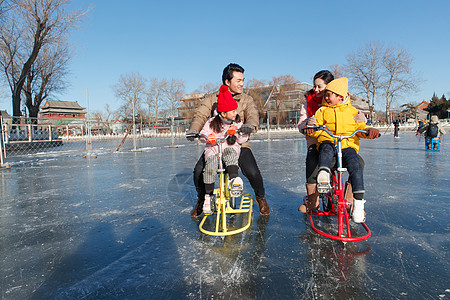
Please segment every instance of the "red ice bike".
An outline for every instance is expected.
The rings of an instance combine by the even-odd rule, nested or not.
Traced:
[[[365,223],[360,223],[365,231],[365,235],[352,235],[352,232],[349,219],[351,217],[346,205],[351,205],[346,200],[344,196],[344,187],[343,176],[347,169],[342,167],[342,140],[353,137],[355,134],[360,133],[368,134],[368,130],[357,130],[349,135],[335,135],[324,125],[309,126],[315,130],[323,130],[334,139],[336,147],[337,157],[337,161],[335,167],[332,168],[331,181],[331,190],[327,193],[320,194],[319,198],[321,199],[323,210],[312,211],[308,212],[310,223],[313,230],[324,237],[345,242],[349,242],[362,241],[368,239],[371,235],[371,231]],[[313,220],[313,215],[332,217],[337,217],[338,225],[337,233],[327,232],[316,227]],[[306,205],[307,196],[304,199]]]

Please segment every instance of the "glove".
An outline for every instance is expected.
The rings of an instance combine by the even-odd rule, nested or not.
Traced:
[[[377,138],[379,134],[379,130],[375,128],[370,128],[369,131],[368,137],[369,139],[373,139]]]
[[[232,136],[234,136],[236,133],[236,129],[237,129],[235,125],[233,125],[235,124],[231,125],[227,131],[227,135]]]
[[[236,143],[236,139],[237,139],[235,135],[231,136],[230,135],[227,139],[227,144],[230,145],[234,145]]]
[[[250,134],[255,130],[255,126],[254,126],[250,124],[243,124],[240,128],[239,132],[240,131],[243,134]]]
[[[186,138],[190,141],[194,141],[195,139],[195,137],[194,136],[190,136],[188,135],[193,135],[198,133],[198,131],[194,129],[191,129],[187,131],[186,134]]]
[[[311,116],[308,120],[307,125],[315,125],[317,123],[317,119],[313,116]]]
[[[209,135],[208,134],[207,141],[207,142],[211,144],[211,145],[215,145],[216,143],[215,135],[212,133]]]

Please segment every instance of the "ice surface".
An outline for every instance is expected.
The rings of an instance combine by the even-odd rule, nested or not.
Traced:
[[[305,216],[296,211],[304,194],[304,165],[306,150],[305,140],[298,134],[285,137],[274,137],[270,142],[259,136],[252,142],[253,150],[264,178],[267,199],[271,209],[270,217],[260,216],[256,205],[251,228],[242,234],[223,238],[206,236],[198,230],[199,220],[191,220],[190,213],[196,197],[192,181],[192,169],[202,151],[202,146],[180,139],[153,139],[141,147],[142,152],[114,152],[107,148],[96,152],[97,158],[84,157],[75,151],[46,151],[9,159],[12,169],[1,169],[0,236],[1,273],[0,294],[1,299],[303,299],[434,299],[449,297],[449,199],[450,173],[449,138],[443,137],[440,152],[425,152],[423,139],[412,134],[401,134],[399,140],[388,134],[374,141],[361,140],[361,153],[365,161],[365,176],[367,223],[373,234],[367,241],[344,244],[323,238],[312,231]],[[334,219],[320,218],[317,225],[332,229]],[[246,180],[245,191],[252,192]]]

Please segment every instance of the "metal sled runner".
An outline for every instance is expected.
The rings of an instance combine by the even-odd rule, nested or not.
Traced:
[[[218,172],[219,176],[219,188],[214,189],[214,200],[212,204],[212,214],[205,214],[199,225],[199,230],[206,234],[216,236],[226,236],[236,234],[244,231],[250,227],[252,218],[253,199],[250,194],[246,194],[242,193],[238,196],[234,195],[230,190],[228,176],[225,172],[222,160],[222,143],[226,142],[226,139],[230,136],[238,133],[232,132],[228,132],[224,138],[214,140],[218,146],[218,153],[217,153],[219,164]],[[228,224],[231,217],[236,218],[239,216],[242,217],[242,224],[237,228],[233,228]],[[192,137],[198,138],[203,142],[208,142],[207,137],[197,134],[193,134]],[[208,229],[206,222],[208,219],[212,219],[214,224],[215,224],[214,229]],[[235,206],[239,203],[238,207]]]
[[[365,240],[371,236],[371,231],[365,223],[360,223],[365,230],[366,234],[359,236],[352,235],[349,218],[350,214],[347,208],[349,204],[344,197],[343,180],[343,175],[346,170],[347,169],[342,167],[342,140],[352,137],[359,132],[368,134],[366,130],[358,130],[349,135],[335,135],[325,126],[312,126],[316,130],[323,130],[332,137],[335,141],[337,156],[337,167],[332,169],[331,180],[331,189],[328,193],[320,194],[322,205],[322,210],[308,212],[308,215],[312,229],[317,233],[328,238],[345,242],[352,242]],[[337,217],[338,221],[338,225],[337,234],[326,232],[316,227],[312,215],[332,217]],[[307,198],[306,196],[304,202]]]

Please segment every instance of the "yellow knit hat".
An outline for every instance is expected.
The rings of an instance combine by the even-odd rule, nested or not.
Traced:
[[[327,84],[325,89],[341,96],[345,98],[347,96],[348,90],[348,78],[344,77],[340,77],[342,78],[335,79],[329,83]]]

